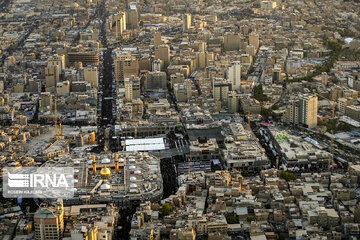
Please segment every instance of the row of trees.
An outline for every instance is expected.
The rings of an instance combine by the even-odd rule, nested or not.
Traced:
[[[314,71],[306,76],[292,79],[293,80],[288,80],[288,82],[297,82],[305,80],[307,81],[311,81],[313,77],[320,75],[323,72],[329,72],[330,70],[338,59],[342,51],[342,43],[332,40],[324,40],[324,44],[327,48],[331,50],[331,53],[329,58],[323,65],[319,65],[315,67],[315,71]]]

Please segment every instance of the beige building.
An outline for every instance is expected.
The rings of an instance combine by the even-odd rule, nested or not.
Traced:
[[[61,73],[66,67],[66,62],[65,55],[60,55],[56,54],[54,55],[50,58],[49,58],[48,62],[48,66],[59,66],[59,72]]]
[[[345,115],[357,121],[360,121],[360,106],[350,105],[352,106],[347,106],[345,110]]]
[[[255,33],[251,33],[249,36],[249,45],[253,45],[255,48],[257,52],[257,48],[258,50],[260,45],[259,34]]]
[[[345,112],[348,100],[345,98],[339,98],[338,101],[338,109],[341,114],[345,114]]]
[[[174,84],[173,89],[174,87],[174,93],[177,101],[180,102],[186,102],[191,98],[192,92],[192,85],[191,80],[187,79],[184,83],[178,83]]]
[[[288,105],[286,107],[286,112],[283,118],[284,121],[288,123],[297,124],[303,124],[309,127],[310,128],[315,128],[317,125],[318,102],[318,98],[317,96],[309,95],[301,95],[298,99],[289,101]]]
[[[236,91],[232,91],[228,93],[228,109],[230,113],[237,113],[239,110],[239,99],[238,95]]]
[[[154,40],[154,45],[155,49],[162,44],[161,36],[161,32],[156,32],[154,35],[153,42]]]
[[[116,37],[117,39],[121,39],[123,33],[126,29],[126,17],[125,13],[121,13],[123,12],[120,13],[114,17],[115,23],[115,31]]]
[[[138,19],[138,12],[136,8],[132,9],[130,9],[127,13],[126,18],[127,22],[126,20],[127,28],[130,29],[135,29],[137,28],[139,24]]]
[[[45,83],[47,91],[49,91],[53,92],[55,89],[56,84],[60,81],[60,77],[59,66],[51,66],[45,68]]]
[[[235,60],[227,69],[227,79],[231,84],[231,90],[236,91],[240,91],[241,87],[241,66],[240,62],[236,61]]]
[[[40,97],[40,111],[43,108],[49,108],[51,110],[52,105],[53,101],[52,96],[50,92],[41,92]]]
[[[191,27],[191,14],[185,14],[183,18],[183,31],[188,31]]]
[[[219,148],[215,138],[211,138],[209,139],[205,137],[199,137],[198,139],[190,142],[190,152],[188,156],[188,158],[189,156],[191,161],[198,161],[215,159],[219,159]]]
[[[65,81],[57,83],[56,90],[57,95],[60,96],[69,96],[70,92],[70,82],[68,81]]]
[[[213,80],[213,96],[215,101],[227,102],[228,98],[228,94],[230,89],[231,89],[231,84],[224,79],[220,78],[217,78]]]
[[[309,128],[313,128],[317,126],[317,122],[318,104],[318,98],[317,96],[313,96],[309,95],[311,96],[302,96],[299,101],[299,122],[304,124],[308,126]]]
[[[169,67],[170,61],[170,47],[168,45],[164,44],[160,45],[155,49],[155,60],[158,59],[162,60],[164,62],[164,66],[166,69],[168,65]]]
[[[125,78],[124,82],[125,92],[125,99],[126,101],[130,101],[134,99],[140,98],[140,79],[137,77],[133,76],[130,78]]]
[[[283,120],[288,123],[297,124],[299,123],[299,107],[298,102],[294,100],[290,100],[287,106],[286,107],[286,112],[284,116]]]
[[[242,96],[240,99],[241,108],[245,114],[260,114],[261,112],[261,106],[260,102],[255,99],[248,96]]]
[[[148,73],[147,73],[145,81],[145,90],[149,91],[160,90],[158,89],[165,90],[167,89],[167,87],[166,72],[150,72]]]
[[[277,4],[276,5],[276,1],[261,1],[260,4],[260,8],[264,10],[271,10],[275,8],[276,8]]]
[[[96,67],[87,67],[85,68],[84,69],[84,81],[90,83],[92,87],[97,88],[98,88],[98,68]]]
[[[238,50],[240,49],[240,45],[241,37],[240,33],[237,34],[233,33],[226,33],[224,37],[224,50],[227,51]]]
[[[255,46],[251,45],[247,45],[246,48],[246,54],[247,54],[253,57],[254,55],[255,57],[256,51]]]
[[[188,65],[175,65],[171,64],[173,65],[169,65],[167,69],[168,74],[174,74],[179,73],[183,74],[186,79],[190,74],[190,69]]]
[[[175,74],[171,74],[170,77],[170,83],[173,88],[173,85],[177,83],[178,83],[182,84],[180,83],[184,83],[185,79],[184,75],[180,73],[173,73]]]
[[[34,217],[35,239],[38,240],[55,240],[62,239],[64,228],[64,210],[62,201],[58,202],[57,206],[45,207],[47,206],[40,206],[40,207],[35,214]]]
[[[139,72],[139,63],[135,56],[130,56],[128,53],[127,57],[124,57],[124,55],[118,56],[117,58],[114,62],[115,68],[115,80],[118,82],[123,82],[124,78],[128,78],[132,76],[132,75],[137,76]]]

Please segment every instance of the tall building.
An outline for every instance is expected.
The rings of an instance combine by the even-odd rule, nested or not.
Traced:
[[[156,32],[154,35],[154,40],[153,38],[154,44],[155,49],[162,44],[161,37],[161,32]]]
[[[167,88],[166,72],[148,72],[146,76],[145,83],[145,90],[150,91],[162,90],[166,90]]]
[[[92,87],[97,88],[98,88],[98,71],[97,67],[87,67],[85,68],[84,69],[84,81],[90,83]]]
[[[136,57],[135,57],[128,54],[126,56],[122,55],[118,56],[114,62],[115,68],[115,80],[118,82],[123,82],[125,77],[126,78],[133,76],[131,75],[137,76],[139,72],[139,63]]]
[[[183,18],[183,31],[186,31],[190,29],[191,27],[191,14],[185,14]]]
[[[213,96],[216,103],[218,101],[226,103],[228,99],[228,94],[231,87],[231,84],[226,81],[225,79],[220,78],[217,78],[213,79]]]
[[[173,73],[175,74],[171,74],[170,77],[170,83],[173,88],[173,86],[174,84],[179,83],[184,83],[185,79],[184,75],[180,73]]]
[[[81,63],[85,66],[92,65],[98,65],[99,63],[99,52],[97,48],[96,50],[88,51],[81,51],[69,52],[67,53],[68,59],[68,64],[73,66],[74,65],[77,63]]]
[[[234,91],[240,91],[241,87],[241,66],[240,62],[236,61],[237,62],[233,62],[231,66],[228,67],[227,74],[227,78],[228,80],[231,84],[231,90]]]
[[[53,101],[52,96],[53,95],[49,92],[41,92],[40,97],[40,110],[48,108],[50,110],[51,110]]]
[[[170,61],[170,47],[168,45],[164,44],[160,45],[155,49],[155,60],[158,59],[162,60],[164,62],[164,66],[166,69],[168,65],[169,67]]]
[[[291,100],[288,103],[287,107],[286,105],[286,112],[284,116],[284,121],[288,123],[297,124],[299,124],[299,105],[297,100]]]
[[[326,72],[322,72],[321,77],[321,82],[326,85],[328,84],[328,74]]]
[[[127,12],[126,20],[127,20],[126,22],[128,30],[129,29],[136,29],[138,26],[138,12],[136,8],[136,5],[135,8],[132,8],[128,11]]]
[[[48,61],[48,66],[59,66],[59,72],[61,73],[66,67],[65,55],[60,55],[56,54],[52,56]]]
[[[338,109],[341,114],[345,114],[345,110],[347,105],[347,99],[345,98],[339,98],[338,101]]]
[[[232,91],[228,93],[228,108],[230,113],[237,113],[239,110],[239,100],[238,95],[236,91]]]
[[[247,54],[253,57],[254,55],[255,57],[256,51],[256,50],[254,46],[252,45],[247,45],[246,50],[246,54]]]
[[[161,70],[163,67],[163,62],[159,59],[157,59],[153,61],[152,66],[152,71],[161,71]]]
[[[131,101],[133,98],[133,91],[132,82],[129,78],[125,78],[124,80],[125,94],[125,100],[127,101]]]
[[[317,96],[307,95],[303,95],[298,98],[299,99],[289,101],[287,106],[286,108],[286,112],[284,117],[284,121],[289,123],[296,124],[303,124],[309,127],[309,128],[313,128],[317,126],[318,99]]]
[[[195,64],[197,69],[202,69],[206,67],[207,66],[206,61],[206,53],[204,52],[196,52]]]
[[[191,98],[192,94],[192,85],[191,80],[187,79],[184,83],[175,83],[173,87],[174,87],[174,94],[178,102],[186,102]]]
[[[241,37],[240,33],[226,33],[224,37],[224,50],[227,51],[239,50],[240,48]]]
[[[137,77],[133,76],[130,78],[125,78],[124,82],[125,92],[125,99],[126,101],[130,101],[134,99],[140,98],[140,79]]]
[[[114,16],[115,24],[115,28],[116,38],[119,39],[120,39],[123,33],[126,29],[126,14],[121,12],[120,11],[119,15]]]
[[[273,74],[272,79],[273,83],[277,83],[281,81],[282,80],[281,77],[281,68],[275,67],[273,70]]]
[[[253,45],[257,51],[258,48],[259,50],[260,43],[259,38],[259,34],[255,33],[251,33],[249,36],[249,45]]]
[[[45,81],[46,91],[54,92],[55,88],[57,83],[60,82],[60,77],[59,66],[57,66],[53,65],[55,66],[49,66],[45,68]]]
[[[35,238],[37,240],[55,240],[62,239],[64,228],[64,210],[63,205],[61,200],[56,206],[52,206],[48,207],[44,206],[40,206],[40,207],[34,216]]]
[[[318,104],[318,98],[317,96],[305,95],[300,98],[299,103],[299,122],[308,126],[309,128],[313,128],[317,126],[317,122]]]

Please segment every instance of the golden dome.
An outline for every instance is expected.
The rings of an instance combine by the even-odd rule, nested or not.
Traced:
[[[105,167],[101,169],[100,174],[102,178],[110,178],[111,174],[111,172],[109,168]]]

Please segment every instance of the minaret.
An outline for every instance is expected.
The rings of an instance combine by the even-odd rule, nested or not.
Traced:
[[[118,156],[116,152],[115,157],[115,170],[117,174],[119,171],[119,165]]]
[[[92,132],[91,135],[91,144],[94,144],[95,142],[95,132]]]
[[[93,167],[93,172],[95,176],[96,174],[96,162],[95,155],[93,155],[92,165]]]
[[[60,130],[59,135],[62,136],[63,135],[62,128],[62,124],[60,122],[60,126],[59,124],[60,128]]]

